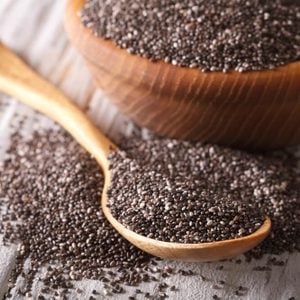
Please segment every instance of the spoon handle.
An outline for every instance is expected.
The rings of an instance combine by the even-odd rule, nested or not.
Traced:
[[[115,147],[111,141],[103,135],[81,110],[59,90],[57,89],[36,73],[28,66],[15,54],[7,48],[0,42],[0,91],[5,93],[13,97],[30,106],[36,110],[46,115],[58,123],[65,129],[90,153],[94,156],[103,168],[107,167],[107,155],[110,149]]]

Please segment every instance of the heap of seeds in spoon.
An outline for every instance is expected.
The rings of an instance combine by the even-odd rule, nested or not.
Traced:
[[[300,59],[300,8],[299,1],[281,0],[268,1],[260,0],[179,0],[129,0],[125,1],[115,0],[87,0],[80,14],[83,24],[92,29],[95,35],[112,40],[115,44],[131,53],[153,60],[161,60],[176,65],[194,68],[199,68],[204,71],[225,71],[232,69],[239,71],[270,69]]]
[[[299,242],[300,224],[300,196],[299,177],[295,170],[297,161],[293,154],[283,153],[264,155],[254,154],[210,144],[195,143],[166,139],[153,139],[146,141],[138,139],[130,139],[121,150],[110,154],[110,167],[112,174],[112,183],[109,193],[109,206],[114,217],[132,231],[147,237],[168,242],[191,243],[211,242],[240,237],[252,233],[262,224],[265,214],[271,218],[273,226],[271,235],[263,245],[266,252],[277,253],[297,248]]]

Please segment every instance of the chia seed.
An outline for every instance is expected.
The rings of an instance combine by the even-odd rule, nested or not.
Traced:
[[[80,14],[82,23],[87,27],[92,29],[95,35],[112,40],[118,47],[126,49],[129,53],[138,55],[153,61],[160,60],[175,65],[192,68],[198,68],[204,71],[221,71],[226,72],[233,69],[240,72],[254,70],[271,69],[300,59],[300,8],[299,1],[289,1],[277,0],[271,1],[253,0],[249,1],[233,0],[213,0],[209,1],[199,0],[129,0],[125,1],[113,0],[87,0]]]

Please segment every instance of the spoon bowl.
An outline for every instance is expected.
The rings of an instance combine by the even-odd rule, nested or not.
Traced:
[[[108,206],[107,192],[110,186],[111,180],[111,176],[109,168],[108,154],[118,148],[106,137],[99,130],[78,107],[61,92],[37,74],[29,67],[16,55],[0,43],[0,91],[12,96],[51,118],[64,128],[96,159],[103,171],[105,179],[104,188],[102,196],[102,205],[103,211],[108,220],[117,231],[126,239],[139,248],[151,254],[163,258],[187,261],[208,261],[219,260],[232,257],[247,251],[259,244],[269,233],[271,226],[270,218],[266,218],[263,225],[254,233],[245,237],[217,242],[194,244],[187,244],[171,243],[159,241],[142,236],[131,231],[117,221],[113,216]]]

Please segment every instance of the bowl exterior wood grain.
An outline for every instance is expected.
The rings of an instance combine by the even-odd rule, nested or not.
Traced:
[[[233,71],[224,75],[222,72],[204,73],[196,69],[182,68],[161,62],[154,63],[140,57],[128,54],[126,50],[119,49],[110,41],[94,36],[90,29],[85,28],[81,23],[77,14],[85,0],[69,0],[66,9],[65,25],[69,38],[84,58],[93,76],[96,83],[122,111],[134,120],[138,125],[146,127],[161,135],[175,138],[207,141],[226,145],[257,149],[269,149],[298,144],[300,140],[300,62],[295,62],[280,68],[268,71],[240,73]]]

